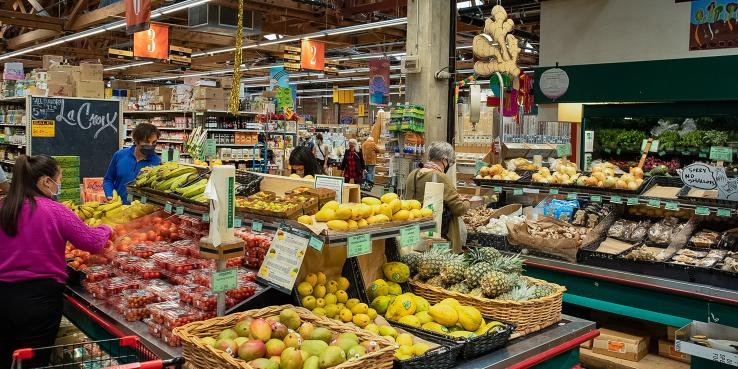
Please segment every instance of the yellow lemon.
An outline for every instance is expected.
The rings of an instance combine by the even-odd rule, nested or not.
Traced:
[[[389,204],[392,209],[392,212],[395,213],[401,210],[402,203],[401,200],[396,198],[397,199],[392,200]]]
[[[411,209],[421,209],[422,205],[418,200],[412,199],[410,200],[408,200],[408,202],[410,206]]]
[[[374,197],[363,197],[361,200],[362,203],[368,205],[372,206],[381,204],[381,200],[378,199]]]
[[[422,342],[418,342],[413,345],[413,354],[416,356],[420,356],[424,355],[429,349],[431,347],[427,344]]]
[[[395,341],[398,345],[405,346],[412,346],[413,344],[413,340],[412,335],[411,335],[407,333],[402,333],[397,336]]]
[[[368,308],[366,315],[367,314],[371,320],[374,320],[376,318],[378,314],[376,310],[372,308]]]
[[[432,210],[427,208],[423,208],[422,210],[421,208],[421,213],[422,217],[428,217],[433,216],[433,212]]]

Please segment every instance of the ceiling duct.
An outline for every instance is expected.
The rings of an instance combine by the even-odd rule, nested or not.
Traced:
[[[235,35],[237,26],[238,16],[238,9],[210,3],[206,3],[199,6],[195,6],[188,9],[188,24],[191,30],[229,36]],[[254,13],[251,11],[245,11],[243,21],[243,30],[244,36],[261,33],[259,30],[255,30],[254,23]]]

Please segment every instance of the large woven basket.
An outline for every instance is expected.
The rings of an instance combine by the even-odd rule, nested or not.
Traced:
[[[204,343],[202,338],[215,336],[225,329],[233,327],[243,317],[260,318],[265,318],[279,315],[280,311],[289,308],[294,309],[304,322],[310,322],[318,326],[324,327],[338,333],[351,332],[355,333],[361,341],[370,340],[377,342],[379,349],[354,360],[348,361],[334,367],[338,369],[357,368],[382,368],[389,369],[393,367],[394,352],[397,347],[394,343],[355,326],[346,324],[324,317],[316,316],[306,309],[289,305],[272,306],[261,309],[248,311],[191,323],[174,329],[173,333],[182,339],[183,347],[183,355],[187,363],[197,368],[220,369],[253,369],[247,362],[231,356]]]
[[[563,294],[567,289],[563,286],[554,284],[557,291],[553,294],[542,298],[525,301],[502,301],[468,295],[447,290],[443,288],[429,285],[418,280],[410,280],[410,284],[414,293],[425,298],[432,303],[436,303],[446,298],[454,298],[464,305],[475,306],[484,315],[493,317],[516,324],[516,333],[525,335],[540,330],[561,320],[562,302]],[[523,277],[531,284],[543,284],[545,281],[528,277]]]

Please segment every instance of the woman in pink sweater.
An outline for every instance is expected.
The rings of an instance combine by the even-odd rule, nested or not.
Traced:
[[[31,157],[21,156],[16,160],[11,186],[7,196],[0,204],[0,298],[0,315],[5,319],[0,328],[0,368],[10,367],[13,350],[20,348],[37,348],[53,346],[62,314],[62,301],[66,274],[65,245],[70,242],[77,248],[94,253],[104,249],[112,230],[106,226],[91,228],[84,224],[72,211],[52,199],[60,193],[62,172],[56,160],[45,154]],[[45,366],[49,360],[49,353],[39,353],[33,360],[23,362],[24,367]]]

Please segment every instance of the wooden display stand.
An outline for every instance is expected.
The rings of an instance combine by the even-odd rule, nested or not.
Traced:
[[[201,256],[208,259],[221,260],[226,260],[243,256],[245,253],[244,249],[245,243],[242,239],[235,239],[229,242],[225,242],[218,246],[213,245],[211,241],[207,237],[203,237],[200,241],[199,251]]]

